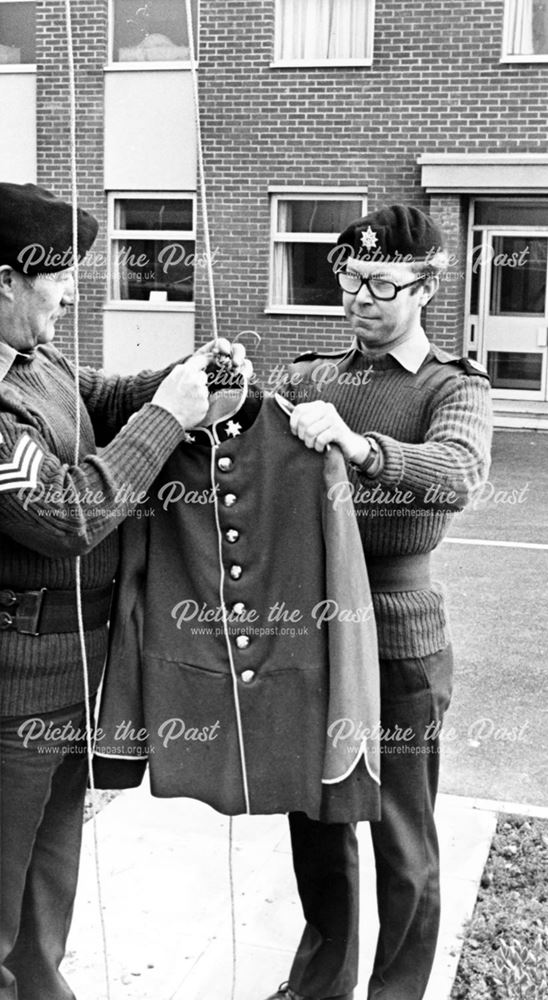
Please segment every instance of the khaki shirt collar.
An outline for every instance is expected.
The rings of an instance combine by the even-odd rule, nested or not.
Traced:
[[[409,372],[416,374],[428,355],[430,350],[430,344],[423,329],[421,327],[412,337],[395,347],[389,354],[393,357]]]
[[[10,345],[0,341],[0,382],[5,378],[15,361],[20,361],[26,363],[31,362],[36,355],[36,351],[32,351],[28,354],[19,352]]]
[[[403,367],[412,374],[416,374],[420,368],[430,351],[430,343],[421,326],[416,333],[387,353],[397,361]],[[359,345],[357,339],[354,346],[359,350]]]
[[[17,356],[18,352],[11,346],[0,341],[0,383],[8,373]]]

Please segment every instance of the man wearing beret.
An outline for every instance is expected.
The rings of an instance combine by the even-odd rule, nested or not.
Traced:
[[[452,657],[443,594],[430,577],[430,556],[449,528],[454,512],[461,510],[488,474],[491,431],[490,393],[487,372],[475,362],[452,357],[429,342],[421,326],[421,312],[437,290],[446,263],[442,234],[432,219],[417,208],[398,205],[376,211],[346,228],[330,255],[343,295],[344,312],[355,338],[347,351],[337,355],[304,354],[290,367],[288,392],[295,403],[290,427],[308,447],[320,451],[337,443],[347,460],[357,516],[370,579],[379,643],[381,687],[381,820],[370,824],[376,863],[379,934],[367,1000],[422,1000],[435,953],[439,921],[439,858],[433,813],[439,773],[439,730],[451,695]],[[323,825],[298,813],[290,815],[294,868],[307,923],[288,980],[269,1000],[352,1000],[358,976],[358,858],[355,831],[351,825]]]
[[[0,713],[3,722],[0,740],[0,843],[1,847],[0,1000],[70,1000],[74,995],[59,971],[69,928],[76,884],[87,771],[85,729],[85,689],[76,600],[77,574],[81,582],[81,607],[91,701],[97,691],[105,656],[111,588],[118,557],[116,526],[134,512],[170,454],[207,411],[208,399],[205,370],[212,344],[182,365],[129,378],[108,377],[88,369],[81,370],[78,396],[72,365],[52,345],[56,321],[73,301],[72,207],[45,190],[32,184],[1,183],[0,192]],[[78,211],[78,255],[84,255],[94,242],[98,222],[85,211]],[[77,407],[80,421],[79,454],[75,458]]]

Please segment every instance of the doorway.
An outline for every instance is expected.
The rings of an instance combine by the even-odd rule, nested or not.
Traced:
[[[494,397],[506,399],[547,401],[548,397],[548,226],[515,225],[495,226],[484,223],[474,226],[468,264],[469,286],[468,353],[484,365],[489,373]],[[548,205],[545,210],[548,217]]]

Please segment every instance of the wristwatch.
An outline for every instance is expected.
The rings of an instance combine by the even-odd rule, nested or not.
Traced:
[[[350,460],[349,466],[354,469],[360,474],[364,474],[370,478],[376,478],[380,473],[384,466],[384,460],[381,448],[375,438],[365,436],[364,440],[368,443],[369,449],[366,459],[360,465]]]

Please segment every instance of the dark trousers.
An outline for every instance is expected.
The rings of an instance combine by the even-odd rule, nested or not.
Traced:
[[[87,776],[87,761],[84,741],[61,731],[69,722],[74,730],[85,730],[84,705],[78,705],[57,712],[37,715],[46,725],[56,726],[56,736],[24,741],[23,719],[3,719],[0,740],[0,795],[1,902],[0,915],[0,1000],[74,1000],[74,995],[59,971],[69,930],[77,881],[82,829],[82,818]]]
[[[377,899],[380,927],[373,970],[369,984],[368,1000],[422,1000],[434,958],[439,925],[439,864],[438,845],[433,813],[439,773],[439,726],[450,700],[453,662],[451,646],[425,658],[381,660],[381,723],[383,731],[381,762],[381,821],[370,824],[376,863]],[[294,867],[306,925],[290,974],[290,987],[300,994],[318,1000],[350,994],[358,980],[359,929],[358,924],[359,868],[355,828],[349,824],[320,824],[299,813],[290,815]],[[407,730],[407,739],[397,737]]]

